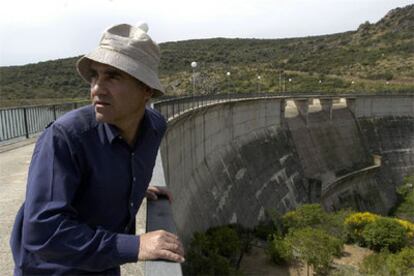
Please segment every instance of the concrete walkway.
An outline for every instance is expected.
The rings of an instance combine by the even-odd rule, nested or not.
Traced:
[[[23,201],[24,201],[28,168],[30,163],[32,152],[33,152],[34,144],[30,144],[0,153],[0,266],[2,275],[12,275],[14,266],[10,250],[9,242],[11,230],[14,222],[15,216]]]
[[[13,275],[13,269],[14,265],[10,249],[9,242],[10,236],[16,213],[24,201],[28,169],[35,143],[27,144],[27,141],[13,146],[4,151],[0,150],[0,265],[1,275]],[[144,275],[143,270],[143,263],[139,262],[138,264],[129,264],[121,267],[122,275]],[[137,216],[137,234],[145,232],[146,206],[145,199]]]

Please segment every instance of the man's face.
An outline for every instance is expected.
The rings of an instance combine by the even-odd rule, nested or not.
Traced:
[[[145,108],[146,103],[152,94],[152,90],[128,74],[120,70],[108,65],[92,61],[91,68],[93,72],[91,80],[91,96],[92,102],[95,108],[95,112],[97,121],[111,124],[116,126],[121,129],[140,119]]]

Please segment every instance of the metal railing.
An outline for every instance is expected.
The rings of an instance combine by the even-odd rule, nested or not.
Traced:
[[[90,103],[90,101],[83,101],[81,102],[75,102],[59,104],[5,108],[0,108],[0,143],[21,137],[29,138],[34,135],[40,133],[48,125],[64,114],[69,111]],[[195,96],[175,97],[164,97],[154,102],[154,107],[162,113],[167,118],[173,117],[181,113],[186,110],[197,108],[213,103],[249,97],[263,97],[267,94],[224,94]]]
[[[347,98],[364,97],[368,96],[372,97],[391,96],[414,96],[414,92],[386,93],[385,92],[372,94],[364,93],[355,94],[351,93],[345,94],[327,94],[311,92],[291,93],[265,93],[247,93],[225,94],[202,95],[178,97],[171,97],[167,99],[162,98],[154,102],[154,108],[158,110],[167,120],[176,117],[184,112],[205,106],[217,103],[229,101],[237,101],[243,99],[265,98],[274,97],[289,99],[312,98],[330,98],[334,99],[343,98]]]
[[[10,140],[15,138],[24,137],[28,138],[40,132],[49,124],[67,112],[89,103],[89,101],[85,101],[83,102],[76,102],[52,105],[32,106],[9,108],[4,108],[0,109],[0,142]]]
[[[166,119],[173,118],[182,113],[191,110],[206,106],[213,104],[222,102],[235,101],[242,99],[261,98],[281,96],[280,94],[270,93],[240,93],[238,94],[224,94],[204,95],[190,96],[178,97],[166,99],[161,99],[154,102],[154,108],[158,110]]]
[[[0,108],[0,143],[9,140],[21,137],[29,137],[40,132],[50,123],[68,111],[90,103],[90,101],[84,101],[82,102],[76,102],[52,105],[32,106],[5,108]],[[265,93],[240,93],[234,94],[224,93],[220,94],[173,97],[169,96],[162,97],[154,101],[154,107],[167,119],[172,118],[184,112],[216,103],[244,99],[275,97],[294,99],[297,98],[306,98],[321,97],[328,98],[374,96],[399,96],[414,95],[412,92],[400,93],[362,94],[324,94],[311,92],[293,93]]]

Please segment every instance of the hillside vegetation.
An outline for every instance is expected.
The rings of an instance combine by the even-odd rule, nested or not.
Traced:
[[[278,93],[282,92],[345,93],[414,92],[414,5],[393,9],[374,25],[368,22],[362,23],[356,31],[320,36],[283,39],[235,39],[219,38],[160,43],[162,55],[160,73],[163,84],[170,95],[181,95],[193,92],[191,81],[195,80],[196,88],[195,93],[201,94],[231,92],[236,93],[264,91]],[[79,78],[75,70],[75,62],[80,57],[74,57],[20,66],[0,67],[1,104],[17,104],[23,99],[34,99],[85,98],[88,94],[88,85]],[[197,61],[198,65],[193,72],[190,65],[191,61]]]

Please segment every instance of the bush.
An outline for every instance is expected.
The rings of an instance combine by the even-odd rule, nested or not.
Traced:
[[[363,236],[362,238],[362,233],[367,225],[374,222],[375,221],[379,218],[379,216],[368,212],[357,212],[359,213],[354,213],[348,216],[345,220],[345,224],[347,231],[347,241],[350,242],[355,242],[361,245],[365,244]]]
[[[365,229],[363,230],[362,235],[367,245],[372,249],[376,251],[380,251],[384,249],[388,249],[392,252],[398,251],[406,245],[407,241],[407,234],[405,229],[396,220],[388,218],[380,218],[375,221],[366,225]]]
[[[327,219],[322,225],[323,229],[325,230],[331,235],[342,240],[344,242],[348,241],[347,240],[347,229],[345,223],[345,219],[350,215],[351,211],[349,210],[340,210],[332,213],[328,213],[328,215]]]
[[[187,262],[183,266],[184,274],[191,275],[233,275],[237,274],[236,266],[241,252],[241,243],[237,233],[235,230],[228,226],[210,228],[206,233],[195,233],[191,242],[190,247],[186,255]]]
[[[266,253],[270,256],[271,260],[276,264],[283,264],[290,261],[292,258],[292,253],[289,249],[289,247],[285,240],[277,234],[273,235],[269,241],[268,246]]]
[[[404,248],[397,254],[393,255],[387,260],[387,264],[389,268],[390,275],[413,275],[414,273],[414,248],[412,247],[406,247],[408,248]]]
[[[322,209],[320,204],[306,204],[297,208],[296,210],[288,212],[282,217],[283,225],[286,231],[292,231],[296,229],[307,227],[314,227],[322,225],[327,220],[327,215]]]
[[[389,251],[384,251],[379,253],[370,255],[364,258],[364,259],[360,266],[360,272],[365,274],[382,276],[383,275],[389,275],[389,270],[387,267],[387,260],[390,255]]]
[[[266,222],[262,221],[254,228],[254,235],[258,238],[265,241],[271,238],[274,233],[277,232],[277,229],[273,222],[271,221]]]
[[[397,192],[399,199],[399,203],[394,213],[393,214],[403,219],[410,220],[414,223],[414,187],[413,189],[414,181],[414,176],[409,176],[411,177],[406,177],[404,178],[404,182],[401,186],[397,188]]]
[[[240,254],[241,246],[241,242],[239,238],[238,233],[233,229],[228,226],[221,226],[223,227],[210,228],[207,232],[209,239],[211,248],[215,251],[220,255],[225,257],[231,260],[237,261]]]
[[[407,238],[412,241],[414,238],[414,223],[412,223],[408,221],[400,219],[394,219],[406,230],[407,236]]]
[[[360,272],[371,275],[387,276],[392,275],[390,276],[414,275],[414,248],[410,247],[406,247],[396,254],[392,254],[386,250],[379,253],[373,254],[365,257],[360,267]]]
[[[291,232],[286,236],[285,241],[291,256],[294,256],[308,265],[312,266],[315,272],[319,274],[325,274],[328,272],[334,257],[341,254],[343,247],[342,241],[330,235],[323,230],[309,227],[305,227]]]

